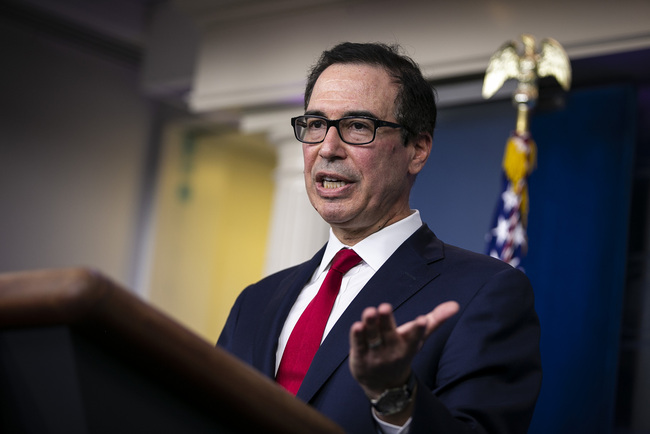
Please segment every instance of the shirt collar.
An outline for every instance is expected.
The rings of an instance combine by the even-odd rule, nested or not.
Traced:
[[[422,221],[418,210],[413,210],[412,214],[405,218],[384,228],[377,232],[370,235],[352,247],[345,245],[339,241],[330,227],[329,240],[320,265],[318,269],[317,275],[323,272],[329,265],[335,254],[342,248],[353,248],[366,264],[376,271],[382,266],[400,245],[422,226]]]

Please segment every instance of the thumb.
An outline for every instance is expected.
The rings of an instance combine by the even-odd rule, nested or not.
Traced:
[[[447,301],[439,305],[426,315],[427,323],[424,336],[424,340],[448,319],[457,313],[460,309],[459,304],[455,301]]]

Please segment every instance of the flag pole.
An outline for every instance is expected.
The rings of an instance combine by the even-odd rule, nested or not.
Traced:
[[[569,59],[561,45],[555,39],[547,38],[542,40],[538,49],[535,39],[532,35],[524,34],[521,37],[521,46],[515,41],[510,41],[502,45],[491,57],[485,75],[482,92],[484,99],[492,97],[508,79],[516,79],[518,84],[513,96],[513,102],[517,109],[517,117],[515,129],[507,141],[502,164],[503,174],[503,189],[497,205],[492,227],[487,237],[487,254],[502,260],[518,268],[522,268],[521,262],[528,249],[527,231],[528,205],[528,177],[536,167],[536,159],[537,149],[529,131],[529,116],[538,99],[538,77],[553,76],[566,91],[570,88],[571,70]]]

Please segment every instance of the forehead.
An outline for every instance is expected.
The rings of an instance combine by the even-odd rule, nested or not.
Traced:
[[[318,111],[331,118],[344,116],[360,112],[368,112],[384,120],[393,120],[396,96],[398,92],[398,86],[390,76],[385,69],[369,65],[355,64],[334,64],[325,69],[315,83],[308,107],[308,111]]]

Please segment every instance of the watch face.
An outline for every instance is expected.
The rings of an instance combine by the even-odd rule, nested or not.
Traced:
[[[385,416],[397,413],[405,409],[409,404],[412,398],[413,392],[415,385],[415,377],[411,373],[408,383],[400,388],[388,389],[376,400],[371,400],[372,405],[378,413]]]
[[[396,413],[404,409],[408,405],[410,396],[402,389],[397,390],[391,390],[378,401],[375,407],[380,413],[385,414],[391,414]]]
[[[373,403],[373,407],[377,410],[377,412],[383,415],[390,415],[401,411],[408,406],[411,399],[411,394],[403,388],[398,389],[387,390],[377,401]]]

